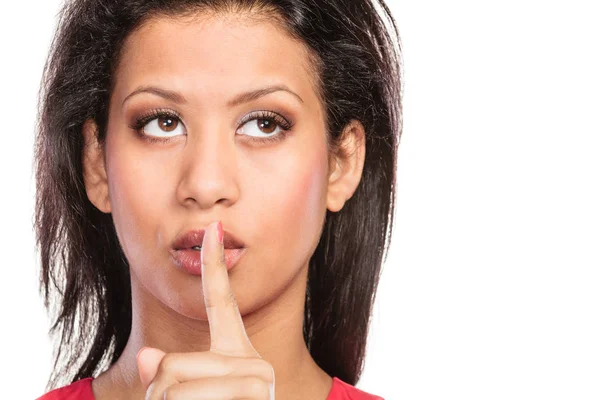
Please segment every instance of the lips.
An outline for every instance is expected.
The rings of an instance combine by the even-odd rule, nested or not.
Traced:
[[[176,238],[172,246],[174,250],[191,249],[196,246],[201,247],[205,233],[205,229],[199,229],[197,230],[191,230],[183,233]],[[236,237],[230,232],[224,230],[224,249],[239,249],[245,247],[244,243]]]
[[[201,250],[193,248],[196,246],[201,248],[205,232],[204,228],[186,231],[175,238],[170,252],[174,262],[181,269],[193,275],[201,275]],[[245,244],[232,233],[224,230],[225,263],[228,270],[232,269],[246,251]]]
[[[173,250],[171,253],[175,265],[184,271],[192,275],[202,275],[201,251],[190,249],[181,249],[179,250]],[[239,248],[237,249],[226,249],[224,252],[225,264],[228,271],[232,269],[239,261],[241,257],[245,254],[248,249],[246,248]]]

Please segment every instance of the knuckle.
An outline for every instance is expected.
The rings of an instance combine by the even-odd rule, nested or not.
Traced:
[[[215,372],[215,374],[226,375],[236,374],[235,373],[239,367],[237,355],[233,354],[226,353],[218,350],[212,350],[206,353],[208,357],[207,362],[210,362],[211,366],[211,370]]]
[[[162,400],[174,400],[182,398],[179,396],[175,386],[171,386],[167,388],[166,388],[164,392],[163,393]]]
[[[215,303],[211,297],[205,295],[204,297],[205,303],[205,307],[208,308],[213,308],[215,307]]]
[[[210,356],[210,361],[216,371],[222,371],[222,373],[230,373],[234,371],[233,360],[228,356],[215,352],[209,352]]]
[[[247,393],[254,398],[268,398],[270,393],[269,384],[261,379],[253,376],[254,377],[244,377],[244,386]]]
[[[176,362],[176,356],[172,353],[167,353],[162,359],[160,363],[159,364],[157,371],[157,376],[162,376],[167,375],[169,371],[173,370],[173,367]]]
[[[217,298],[205,297],[205,306],[208,308],[214,308],[220,306],[230,307],[231,306],[237,308],[237,302],[234,294],[231,290],[226,294],[221,295]]]
[[[208,308],[214,308],[220,306],[228,306],[226,307],[232,306],[237,308],[237,302],[234,294],[231,290],[226,294],[222,295],[217,298],[213,298],[209,296],[205,296],[205,306]]]
[[[227,296],[227,305],[231,305],[236,308],[237,308],[237,302],[234,295],[233,291],[230,290]]]
[[[274,369],[272,365],[267,361],[261,358],[262,359],[257,359],[256,371],[258,372],[262,380],[270,384],[274,383]]]
[[[165,395],[165,390],[166,390],[164,382],[157,381],[153,381],[149,386],[147,389],[146,393],[145,400],[152,400],[163,399]]]

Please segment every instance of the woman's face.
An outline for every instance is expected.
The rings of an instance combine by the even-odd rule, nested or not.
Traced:
[[[236,235],[245,244],[246,252],[230,273],[230,282],[242,315],[255,310],[279,296],[303,272],[318,242],[327,206],[328,162],[323,110],[312,83],[306,49],[269,21],[238,16],[214,17],[194,20],[154,19],[128,37],[116,75],[116,85],[111,96],[105,160],[111,211],[120,241],[131,267],[131,272],[146,290],[168,307],[191,318],[206,319],[200,278],[177,268],[170,253],[175,237],[191,229],[204,229],[213,221],[222,220],[224,229]],[[132,125],[155,109],[179,115],[180,119],[150,118],[140,130],[151,138],[168,138],[166,142],[151,142],[141,138]],[[292,92],[277,90],[250,100],[231,103],[240,94],[274,86],[285,86]],[[132,93],[142,87],[153,87],[177,93],[179,100],[148,92]],[[255,117],[262,110],[268,110],[267,118],[275,116],[267,126]],[[281,120],[295,124],[286,136],[281,131]],[[277,141],[252,142],[270,136],[280,137]],[[248,122],[238,123],[249,115]]]

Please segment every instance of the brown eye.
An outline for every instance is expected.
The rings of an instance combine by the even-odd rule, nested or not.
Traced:
[[[261,118],[257,119],[256,118],[257,124],[260,130],[265,133],[273,133],[277,127],[277,123],[269,119],[259,119]]]
[[[169,116],[162,116],[157,118],[159,126],[160,126],[161,130],[163,130],[167,132],[170,132],[177,128],[178,123],[177,119],[173,118]]]
[[[143,117],[139,117],[131,127],[133,129],[140,135],[144,137],[163,139],[168,139],[185,133],[185,126],[178,115],[174,115],[170,112],[160,111],[153,111],[150,115]]]
[[[256,142],[273,142],[284,138],[293,125],[288,120],[277,113],[266,110],[262,110],[253,112],[244,117],[239,123],[240,127],[236,134],[241,134],[248,136],[248,140]]]

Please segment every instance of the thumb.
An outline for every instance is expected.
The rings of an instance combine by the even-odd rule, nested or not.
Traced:
[[[150,347],[144,347],[138,352],[137,359],[137,365],[140,378],[145,390],[146,390],[156,375],[160,363],[162,359],[166,354],[166,353],[158,349]]]

